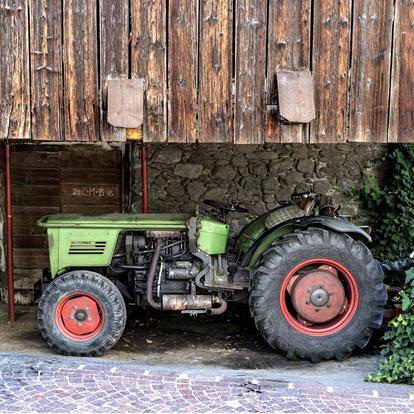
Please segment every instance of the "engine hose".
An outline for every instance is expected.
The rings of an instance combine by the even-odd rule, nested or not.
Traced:
[[[155,251],[152,260],[150,268],[148,273],[147,284],[147,302],[152,308],[160,310],[161,308],[161,304],[154,301],[153,294],[153,286],[155,278],[155,274],[158,263],[160,259],[161,249],[161,239],[157,239]]]
[[[208,309],[208,314],[211,315],[217,316],[222,314],[226,312],[228,307],[227,303],[224,299],[218,298],[216,298],[215,302],[221,305],[219,306],[221,307]]]
[[[208,273],[209,269],[207,266],[204,269],[199,272],[195,279],[196,285],[201,289],[205,289],[205,287],[203,283],[201,281],[202,278]]]

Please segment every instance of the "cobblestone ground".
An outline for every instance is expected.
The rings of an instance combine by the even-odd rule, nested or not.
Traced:
[[[181,373],[168,369],[147,368],[137,365],[107,362],[100,360],[19,356],[18,354],[0,354],[0,412],[160,412],[164,413],[175,412],[297,412],[347,413],[352,412],[414,412],[414,403],[406,388],[392,387],[383,387],[378,390],[362,387],[356,383],[354,388],[342,389],[339,383],[337,387],[328,387],[312,384],[297,384],[243,376],[215,376],[214,371]]]

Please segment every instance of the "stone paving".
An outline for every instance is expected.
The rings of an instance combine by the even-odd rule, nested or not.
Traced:
[[[180,370],[143,366],[99,360],[52,357],[32,357],[15,354],[0,354],[0,412],[155,412],[159,413],[182,412],[284,412],[363,413],[378,412],[414,412],[414,401],[405,387],[389,387],[379,388],[362,386],[358,384],[351,388],[329,387],[313,384],[300,384],[250,377],[244,373],[234,376],[216,376],[212,368],[209,374],[193,371]]]

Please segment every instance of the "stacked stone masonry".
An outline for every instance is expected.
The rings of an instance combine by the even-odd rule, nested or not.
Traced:
[[[225,201],[238,201],[250,210],[252,216],[259,215],[277,206],[278,201],[289,200],[292,193],[312,190],[320,194],[332,195],[336,203],[342,205],[342,213],[354,217],[360,215],[360,204],[354,192],[363,186],[364,175],[373,174],[381,182],[386,172],[382,159],[391,146],[383,145],[358,145],[354,144],[334,145],[298,145],[288,144],[260,146],[251,145],[241,146],[219,145],[151,145],[150,150],[150,169],[149,178],[151,211],[156,213],[167,212],[193,212],[197,204],[206,199]],[[134,211],[139,212],[141,207],[141,194],[139,153],[137,149],[133,155],[134,183],[132,190],[132,203]],[[250,218],[240,218],[235,220],[241,224]]]
[[[154,213],[194,212],[198,203],[202,208],[202,200],[208,199],[239,202],[251,211],[249,215],[232,215],[232,223],[233,234],[237,233],[243,225],[253,218],[278,205],[278,201],[289,200],[292,193],[311,190],[321,194],[332,195],[336,203],[342,205],[342,213],[353,216],[359,222],[365,221],[358,198],[354,192],[363,186],[365,174],[373,174],[381,183],[387,171],[382,161],[383,156],[393,147],[389,145],[359,145],[355,144],[337,145],[252,145],[238,146],[209,144],[197,145],[178,145],[154,144],[149,146],[150,153],[149,168],[150,210]],[[130,204],[133,212],[141,212],[141,167],[138,144],[133,146],[134,150],[131,159],[131,184]],[[5,293],[4,214],[4,174],[0,164],[0,190],[2,194],[0,213],[0,271],[3,275],[2,293]],[[40,276],[39,272],[32,272],[27,275],[15,274],[15,289],[31,289]],[[30,297],[21,299],[20,303],[27,303],[31,301]]]

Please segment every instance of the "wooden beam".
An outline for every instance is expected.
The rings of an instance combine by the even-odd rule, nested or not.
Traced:
[[[233,131],[232,112],[232,46],[233,0],[201,0],[200,19],[200,54],[199,71],[200,75],[199,86],[199,125],[198,138],[199,142],[232,142]]]
[[[64,137],[66,141],[99,141],[99,100],[97,84],[98,80],[97,53],[97,10],[96,3],[92,1],[74,0],[64,0],[64,105],[64,117],[65,123]]]
[[[165,142],[167,137],[166,131],[167,119],[167,70],[166,39],[167,27],[166,4],[165,0],[136,0],[131,3],[132,44],[131,57],[131,70],[132,78],[140,78],[145,79],[145,85],[146,91],[145,95],[144,112],[145,119],[144,124],[145,131],[144,136],[145,141],[150,142]]]
[[[101,139],[104,141],[126,141],[126,132],[125,128],[115,128],[110,125],[107,120],[107,81],[113,79],[128,79],[129,71],[129,0],[100,0],[99,4],[100,10],[100,78],[101,101],[100,126]]]
[[[260,144],[264,142],[265,100],[266,62],[266,37],[267,15],[267,3],[262,0],[236,0],[236,92],[235,115],[235,144]]]
[[[16,0],[12,1],[4,0],[0,0],[0,49],[2,53],[0,61],[0,139],[29,139],[31,135],[29,64],[29,48],[28,43],[29,33],[28,13],[27,2],[24,0]]]
[[[31,57],[32,129],[32,136],[34,140],[60,141],[62,132],[62,92],[62,34],[62,4],[61,0],[30,0],[29,4],[30,12],[30,43]]]
[[[348,137],[346,121],[348,100],[348,85],[351,15],[351,5],[349,0],[315,0],[314,7],[313,52],[313,68],[315,87],[315,100],[317,111],[317,119],[311,124],[310,143],[341,143],[346,142]]]
[[[389,142],[414,142],[414,62],[413,58],[414,52],[414,11],[413,2],[409,0],[400,0],[396,2],[394,46],[394,58],[391,91],[390,124],[389,135]]]
[[[269,7],[268,58],[268,84],[267,103],[266,142],[300,143],[306,142],[308,128],[301,125],[286,125],[280,127],[279,123],[277,81],[276,80],[276,71],[310,69],[310,26],[311,0],[270,0]]]
[[[168,138],[168,142],[177,142],[188,143],[195,142],[197,136],[196,129],[197,76],[198,54],[198,0],[170,0],[169,5],[169,46],[168,50],[169,74]]]
[[[387,142],[391,68],[391,51],[394,7],[392,1],[354,0],[354,17],[352,61],[351,101],[350,114],[350,142]]]

